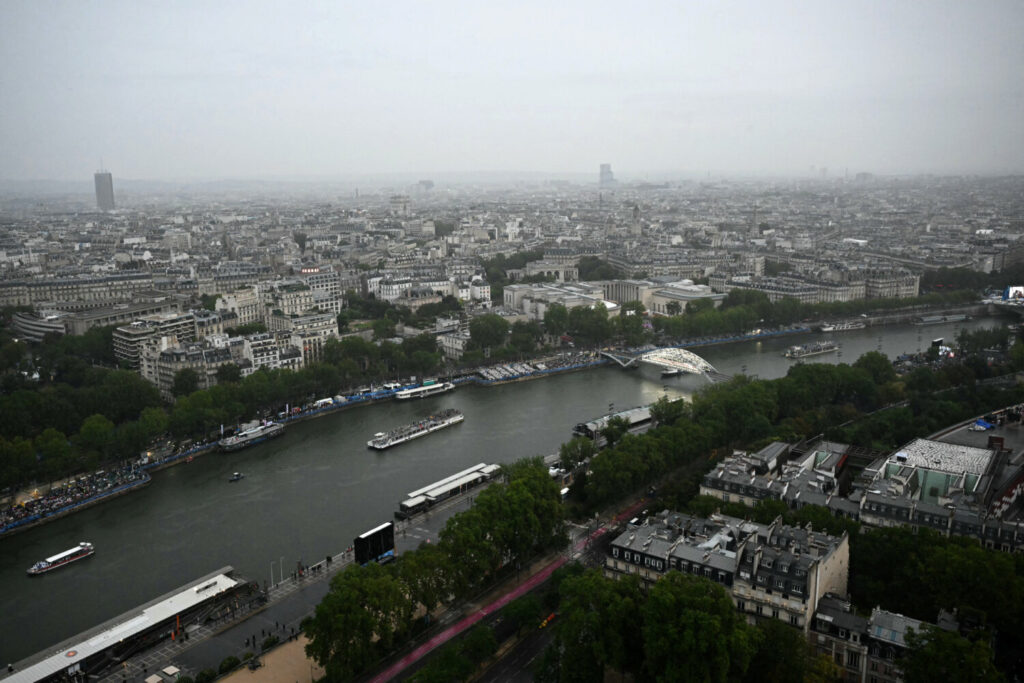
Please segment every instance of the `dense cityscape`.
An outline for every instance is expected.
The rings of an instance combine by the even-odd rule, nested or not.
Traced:
[[[221,447],[229,452],[283,433],[287,423],[455,389],[466,382],[491,387],[633,360],[705,376],[714,387],[692,397],[692,406],[664,398],[645,410],[611,414],[577,431],[544,466],[524,460],[487,488],[471,511],[486,516],[487,503],[521,478],[535,507],[518,512],[540,537],[502,539],[499,522],[448,518],[434,551],[477,557],[477,565],[410,578],[425,547],[398,555],[407,604],[387,641],[376,631],[346,636],[320,624],[327,601],[299,625],[309,654],[330,680],[364,674],[387,660],[387,644],[422,638],[430,629],[416,610],[457,609],[460,594],[500,585],[513,559],[516,566],[567,541],[583,548],[581,568],[603,566],[604,575],[573,572],[548,618],[612,606],[623,594],[676,571],[703,577],[725,589],[733,634],[716,645],[735,667],[760,678],[759,652],[790,651],[778,677],[913,680],[913,661],[965,647],[972,665],[1014,671],[1019,650],[1011,623],[996,615],[979,619],[983,604],[943,600],[908,611],[900,602],[858,605],[864,582],[856,552],[867,529],[926,529],[1003,555],[1024,547],[1024,530],[1018,525],[1022,464],[1015,447],[1021,402],[1009,371],[1024,367],[1013,315],[1021,272],[1020,180],[1015,178],[821,178],[793,181],[693,181],[657,185],[616,180],[607,164],[593,183],[521,182],[510,189],[452,186],[426,182],[328,197],[245,199],[242,192],[180,200],[114,192],[114,179],[95,175],[95,207],[81,206],[82,197],[48,195],[28,206],[19,199],[4,200],[4,535],[41,525],[145,487],[160,471]],[[816,371],[834,366],[837,343],[789,346],[784,356],[801,360],[779,381],[728,377],[691,352],[744,340],[992,318],[995,324],[890,360],[876,352],[850,359],[858,377]],[[498,634],[516,648],[537,597],[521,596],[507,620],[525,619],[512,634],[492,623],[478,654],[448,648],[414,676],[467,677],[493,660]],[[490,478],[468,470],[402,502],[389,533]],[[575,660],[572,619],[555,620],[541,666],[528,675],[571,679],[565,665]],[[687,654],[671,645],[661,660],[593,659],[598,672],[683,668]],[[674,441],[683,421],[692,424],[686,446],[668,449],[639,470],[626,463],[643,440]],[[944,386],[970,387],[971,400],[946,409],[944,423],[924,405],[913,405]],[[275,650],[267,636],[212,664],[223,673]],[[638,499],[645,514],[595,529],[580,521]],[[301,566],[289,581],[315,580],[349,565],[351,545],[334,563]],[[267,586],[218,577],[235,597],[250,589],[257,605],[275,601]],[[492,527],[485,547],[471,552],[459,529],[468,524]],[[779,407],[766,408],[750,394],[780,381],[811,390],[769,389]],[[572,602],[573,590],[607,594],[609,604],[587,608]],[[737,402],[764,418],[699,415]],[[171,656],[164,664],[205,681],[208,673]],[[631,589],[593,583],[635,575],[642,580]],[[337,575],[332,590],[355,590],[347,582],[364,580],[348,571]],[[870,423],[892,412],[914,409],[883,428]],[[100,676],[112,653],[83,661]],[[739,656],[727,643],[745,633],[747,655]],[[451,656],[468,657],[465,674],[453,674]],[[797,633],[814,645],[806,656],[792,638]],[[343,636],[363,654],[330,643]],[[247,614],[205,617],[245,623]],[[563,499],[553,517],[546,496]],[[152,649],[153,632],[135,638]]]
[[[1020,78],[1024,11],[1011,0],[913,3],[526,3],[363,5],[348,3],[137,3],[10,0],[0,6],[0,453],[0,683],[568,682],[839,683],[1007,682],[1024,680],[1024,102]]]

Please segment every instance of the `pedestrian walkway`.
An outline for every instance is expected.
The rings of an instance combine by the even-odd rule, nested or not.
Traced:
[[[301,620],[312,611],[327,592],[329,585],[329,578],[351,564],[354,556],[347,550],[302,571],[268,588],[265,601],[259,600],[241,604],[224,617],[198,626],[190,626],[185,629],[183,635],[163,642],[132,657],[100,680],[110,683],[120,683],[126,680],[141,680],[171,663],[193,675],[203,668],[214,667],[227,656],[234,655],[240,658],[246,651],[259,655],[262,642],[269,636],[277,636],[282,642],[298,633]]]

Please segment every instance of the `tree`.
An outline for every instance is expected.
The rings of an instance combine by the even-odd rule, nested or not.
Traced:
[[[644,320],[639,313],[627,314],[625,311],[615,320],[618,333],[625,345],[635,347],[641,345],[644,341],[646,335],[644,327]]]
[[[563,468],[570,471],[576,468],[576,466],[583,462],[595,454],[597,450],[593,440],[583,437],[574,437],[568,442],[562,444],[559,449],[560,459],[560,463]]]
[[[98,456],[105,453],[113,438],[115,428],[114,423],[101,414],[94,414],[84,420],[76,440],[78,447],[85,452],[94,453]]]
[[[395,336],[396,330],[396,323],[386,318],[381,318],[373,321],[372,326],[375,340],[389,339]]]
[[[568,330],[569,316],[568,311],[564,305],[560,304],[551,304],[545,312],[543,320],[545,330],[549,335],[558,336],[563,334]]]
[[[43,471],[51,480],[69,472],[73,468],[72,450],[66,436],[58,430],[51,428],[46,428],[34,441],[35,450],[38,454]]]
[[[685,401],[680,399],[670,400],[665,396],[661,396],[655,403],[650,406],[651,415],[656,424],[661,425],[671,425],[687,413],[687,405]]]
[[[305,233],[299,232],[297,231],[292,234],[294,240],[300,249],[300,254],[304,254],[306,248],[308,237]]]
[[[203,309],[212,311],[216,311],[216,301],[220,298],[221,294],[205,294],[200,296],[200,304]]]
[[[474,318],[470,323],[469,329],[472,343],[483,349],[503,346],[510,326],[507,320],[495,314],[487,314]]]
[[[241,662],[238,657],[232,655],[227,657],[222,660],[218,668],[218,671],[221,675],[226,674],[238,667]]]
[[[803,683],[807,671],[808,657],[807,642],[800,631],[776,619],[766,619],[758,623],[757,628],[760,634],[760,644],[751,662],[745,680],[755,683],[762,681],[771,681],[781,683]]]
[[[516,599],[503,608],[501,612],[502,616],[516,625],[517,634],[521,634],[524,628],[536,625],[540,620],[543,607],[539,598],[536,594],[531,592]]]
[[[175,373],[171,390],[172,395],[176,397],[186,396],[191,394],[198,390],[199,386],[199,375],[193,368],[183,368]]]
[[[680,314],[682,310],[681,304],[677,301],[672,300],[666,304],[666,312],[672,316],[676,316]]]
[[[557,635],[560,652],[560,681],[604,681],[606,668],[622,672],[639,673],[642,665],[643,593],[635,575],[617,580],[606,578],[597,570],[590,570],[583,574],[563,580],[559,588],[561,599]]]
[[[823,653],[811,658],[805,676],[805,683],[842,683],[846,680],[845,671],[842,667],[835,662],[832,657]]]
[[[237,364],[233,363],[227,363],[218,367],[216,373],[217,382],[221,384],[234,382],[235,384],[241,380],[241,370]]]
[[[439,545],[423,542],[415,552],[408,552],[401,555],[397,563],[399,576],[407,588],[410,597],[414,602],[422,605],[429,613],[450,594],[449,575],[449,558]]]
[[[224,330],[231,336],[245,336],[255,334],[263,333],[267,332],[267,328],[265,324],[261,322],[252,322]]]
[[[997,683],[1006,679],[994,666],[991,648],[984,640],[972,642],[955,633],[927,625],[919,632],[909,631],[906,637],[908,650],[901,662],[904,683],[932,683],[936,681],[966,681],[978,683]]]
[[[619,271],[609,263],[597,257],[591,256],[584,256],[579,259],[578,269],[580,281],[604,280],[617,279],[620,275]]]
[[[885,355],[876,351],[872,351],[864,354],[854,362],[853,367],[863,370],[869,374],[875,384],[880,385],[896,380],[897,376],[892,366],[892,364]]]
[[[32,441],[18,437],[10,442],[0,436],[0,489],[15,486],[29,480],[37,464],[35,450]]]
[[[612,325],[608,317],[607,309],[604,305],[598,304],[593,307],[583,306],[573,307],[569,312],[569,333],[578,338],[586,345],[600,345],[611,337]]]
[[[646,670],[654,681],[690,681],[725,682],[744,675],[757,648],[758,633],[743,622],[727,593],[721,586],[696,576],[670,571],[652,586],[643,609],[643,633]]]
[[[461,643],[461,648],[463,655],[476,665],[480,664],[496,652],[498,644],[493,630],[490,626],[480,623],[475,626],[466,634]]]
[[[511,347],[522,353],[530,353],[535,350],[538,342],[542,336],[542,332],[539,324],[532,321],[517,321],[511,327],[511,333],[509,342]]]
[[[601,435],[605,440],[607,448],[613,448],[618,441],[627,433],[630,425],[629,421],[624,416],[617,416],[610,417],[605,426],[600,431]]]
[[[381,652],[385,652],[393,645],[396,636],[405,632],[410,624],[411,606],[405,588],[397,578],[393,565],[383,566],[373,563],[364,567],[351,566],[332,578],[328,593],[318,606],[305,631],[309,640],[305,652],[324,668],[330,680],[350,680],[376,662]]]

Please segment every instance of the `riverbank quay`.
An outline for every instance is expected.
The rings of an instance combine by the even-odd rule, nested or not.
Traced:
[[[62,506],[32,514],[10,521],[0,526],[0,537],[24,531],[96,505],[100,503],[132,492],[148,486],[152,480],[150,475],[144,471],[140,471],[139,475],[130,481],[87,497],[75,500]],[[18,506],[12,506],[12,510]]]
[[[566,349],[564,353],[552,354],[522,363],[510,363],[463,369],[447,378],[461,388],[469,384],[481,386],[496,386],[573,373],[606,365],[606,361],[595,359],[595,352]],[[272,414],[264,416],[286,424],[318,418],[345,410],[350,406],[373,404],[391,400],[396,389],[381,389],[356,394],[348,392],[343,401],[332,401],[332,405],[317,408],[315,402],[299,407],[298,414],[293,407],[285,417],[274,418]],[[720,336],[672,340],[671,344],[696,351],[721,346],[724,350],[738,342],[755,340],[768,342],[772,337],[795,336],[813,334],[811,322],[780,330],[757,331],[748,335]],[[154,472],[198,458],[216,450],[216,434],[211,434],[205,441],[187,445],[182,451],[174,451],[169,448],[154,449],[140,466],[152,475]],[[498,367],[502,365],[530,365],[535,371],[502,378],[487,380],[479,374],[482,369]],[[708,358],[726,374],[745,374],[758,372],[753,365],[730,364],[722,359],[733,352],[719,353],[717,362],[710,350]],[[942,336],[923,328],[912,328],[918,337],[917,342],[921,346],[921,335]],[[902,312],[908,320],[921,313],[921,308]],[[844,346],[847,339],[857,338],[857,332],[844,333]],[[878,331],[865,333],[880,338],[883,327],[879,326]],[[871,349],[863,347],[857,353],[873,350],[876,345],[872,340]],[[994,306],[991,312],[997,316],[1004,313]],[[913,340],[900,348],[913,348]],[[41,521],[51,521],[56,517],[52,514]],[[0,529],[0,539],[9,535]],[[956,335],[947,331],[945,337]],[[4,515],[0,510],[0,525]],[[982,304],[978,309],[987,310]],[[380,430],[376,427],[368,433]],[[109,499],[101,497],[98,502]],[[542,363],[546,368],[537,368]],[[556,363],[564,364],[555,368]]]

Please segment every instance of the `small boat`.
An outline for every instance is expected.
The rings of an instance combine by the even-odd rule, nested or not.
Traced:
[[[231,482],[236,482],[241,480],[245,475],[240,472],[234,472],[231,476],[228,481]]]
[[[93,544],[86,542],[81,542],[78,546],[62,552],[56,555],[47,558],[33,565],[27,572],[30,576],[37,576],[75,561],[89,557],[94,554],[94,549]]]
[[[666,368],[661,371],[661,378],[669,378],[678,376],[682,374],[681,370],[677,368]]]

